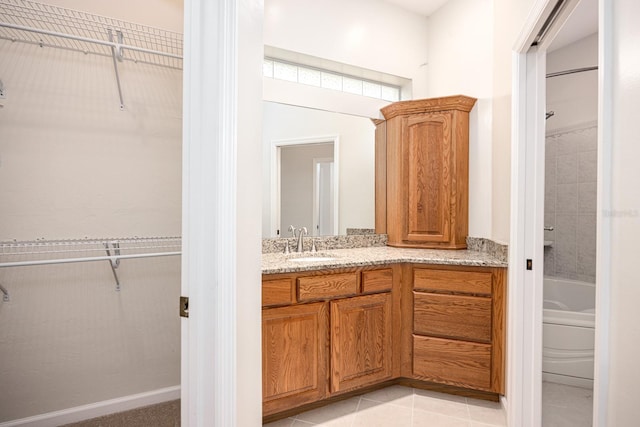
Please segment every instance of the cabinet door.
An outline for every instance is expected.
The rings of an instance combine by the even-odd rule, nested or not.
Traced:
[[[268,415],[307,403],[323,399],[327,391],[327,368],[328,338],[327,331],[328,319],[326,302],[268,309],[263,310],[262,331],[263,397],[263,414]]]
[[[391,378],[392,373],[392,316],[391,311],[392,301],[390,292],[372,295],[357,297],[331,302],[331,386],[332,392],[343,391]]]
[[[451,113],[420,115],[407,118],[403,130],[403,159],[406,182],[406,199],[407,207],[404,240],[420,242],[449,242],[451,238],[451,219],[452,169],[451,129],[452,123]]]

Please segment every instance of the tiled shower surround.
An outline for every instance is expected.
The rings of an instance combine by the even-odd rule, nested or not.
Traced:
[[[596,247],[596,226],[597,126],[593,124],[581,128],[553,134],[546,137],[545,203],[545,226],[554,226],[554,231],[545,231],[545,241],[551,242],[551,246],[545,246],[544,255],[544,274],[595,283]]]

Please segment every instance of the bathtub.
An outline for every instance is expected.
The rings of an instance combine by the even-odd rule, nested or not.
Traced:
[[[543,342],[543,380],[553,382],[582,387],[593,388],[595,320],[595,284],[553,277],[544,277]]]

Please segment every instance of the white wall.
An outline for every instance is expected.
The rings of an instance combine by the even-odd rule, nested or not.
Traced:
[[[610,214],[611,228],[611,293],[609,352],[610,382],[607,409],[609,426],[634,425],[640,414],[637,398],[637,391],[640,380],[640,371],[637,365],[637,356],[640,350],[640,311],[637,306],[640,299],[640,287],[638,281],[637,243],[640,236],[640,193],[637,189],[637,184],[640,180],[640,169],[637,164],[640,153],[638,142],[638,118],[636,101],[640,95],[640,57],[638,53],[638,42],[640,34],[637,18],[640,14],[640,3],[635,0],[612,0],[613,20],[610,33],[613,39],[612,64],[613,92],[612,103],[613,133],[611,141],[611,186],[610,191],[612,210]]]
[[[492,145],[492,232],[491,236],[494,240],[504,243],[509,243],[510,203],[511,148],[511,127],[512,57],[514,45],[522,29],[535,0],[494,0],[493,5],[493,95],[492,128],[493,132]]]
[[[426,18],[380,0],[325,0],[321,1],[307,0],[265,0],[264,44],[284,49],[407,78],[413,79],[413,98],[423,98],[427,96],[426,80],[427,72],[423,65],[427,60],[427,22]]]
[[[469,236],[491,237],[492,229],[492,109],[493,83],[492,67],[493,53],[493,34],[492,30],[493,8],[491,0],[451,0],[429,17],[428,22],[429,50],[427,77],[428,97],[435,97],[461,94],[477,98],[477,102],[470,114],[469,181]]]
[[[590,71],[568,75],[547,78],[547,111],[554,111],[555,115],[546,121],[546,128],[548,134],[560,129],[580,127],[586,124],[591,124],[597,121],[598,107],[597,97],[598,81],[598,71]],[[551,52],[547,56],[547,73],[562,71],[598,65],[598,37],[597,33],[569,45]]]
[[[181,232],[181,71],[127,62],[119,63],[125,109],[121,112],[111,58],[4,41],[0,42],[0,75],[7,92],[0,115],[0,241],[11,240],[99,237],[179,236]],[[108,263],[98,263],[0,269],[0,281],[12,292],[11,302],[0,305],[0,323],[11,326],[0,331],[0,369],[0,422],[178,385],[180,381],[180,333],[174,305],[179,291],[180,265],[177,259],[160,258],[122,262],[119,271],[124,288],[117,293]],[[180,30],[182,26],[182,10],[180,2],[159,0],[151,2],[51,1],[47,2],[95,12],[111,11],[119,18]]]
[[[0,192],[3,202],[0,206],[0,240],[58,239],[64,238],[180,235],[181,130],[181,71],[128,62],[119,64],[126,111],[121,111],[111,58],[5,41],[0,41],[0,67],[7,96],[0,114]]]
[[[183,6],[184,0],[153,0],[150,2],[147,0],[112,0],[108,1],[90,0],[47,0],[40,2],[52,5],[87,12],[104,16],[172,31],[182,33],[183,29]]]
[[[268,238],[271,221],[270,161],[272,141],[310,138],[314,137],[339,136],[339,148],[337,155],[339,166],[338,176],[339,180],[339,234],[346,234],[346,228],[374,228],[375,199],[374,138],[375,127],[372,121],[366,118],[268,102],[264,102],[263,114],[263,169],[262,188],[263,236]]]

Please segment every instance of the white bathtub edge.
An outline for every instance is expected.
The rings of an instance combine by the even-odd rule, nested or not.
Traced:
[[[542,374],[542,381],[550,382],[560,384],[583,388],[588,389],[593,389],[594,380],[589,379],[581,378],[544,372]]]

